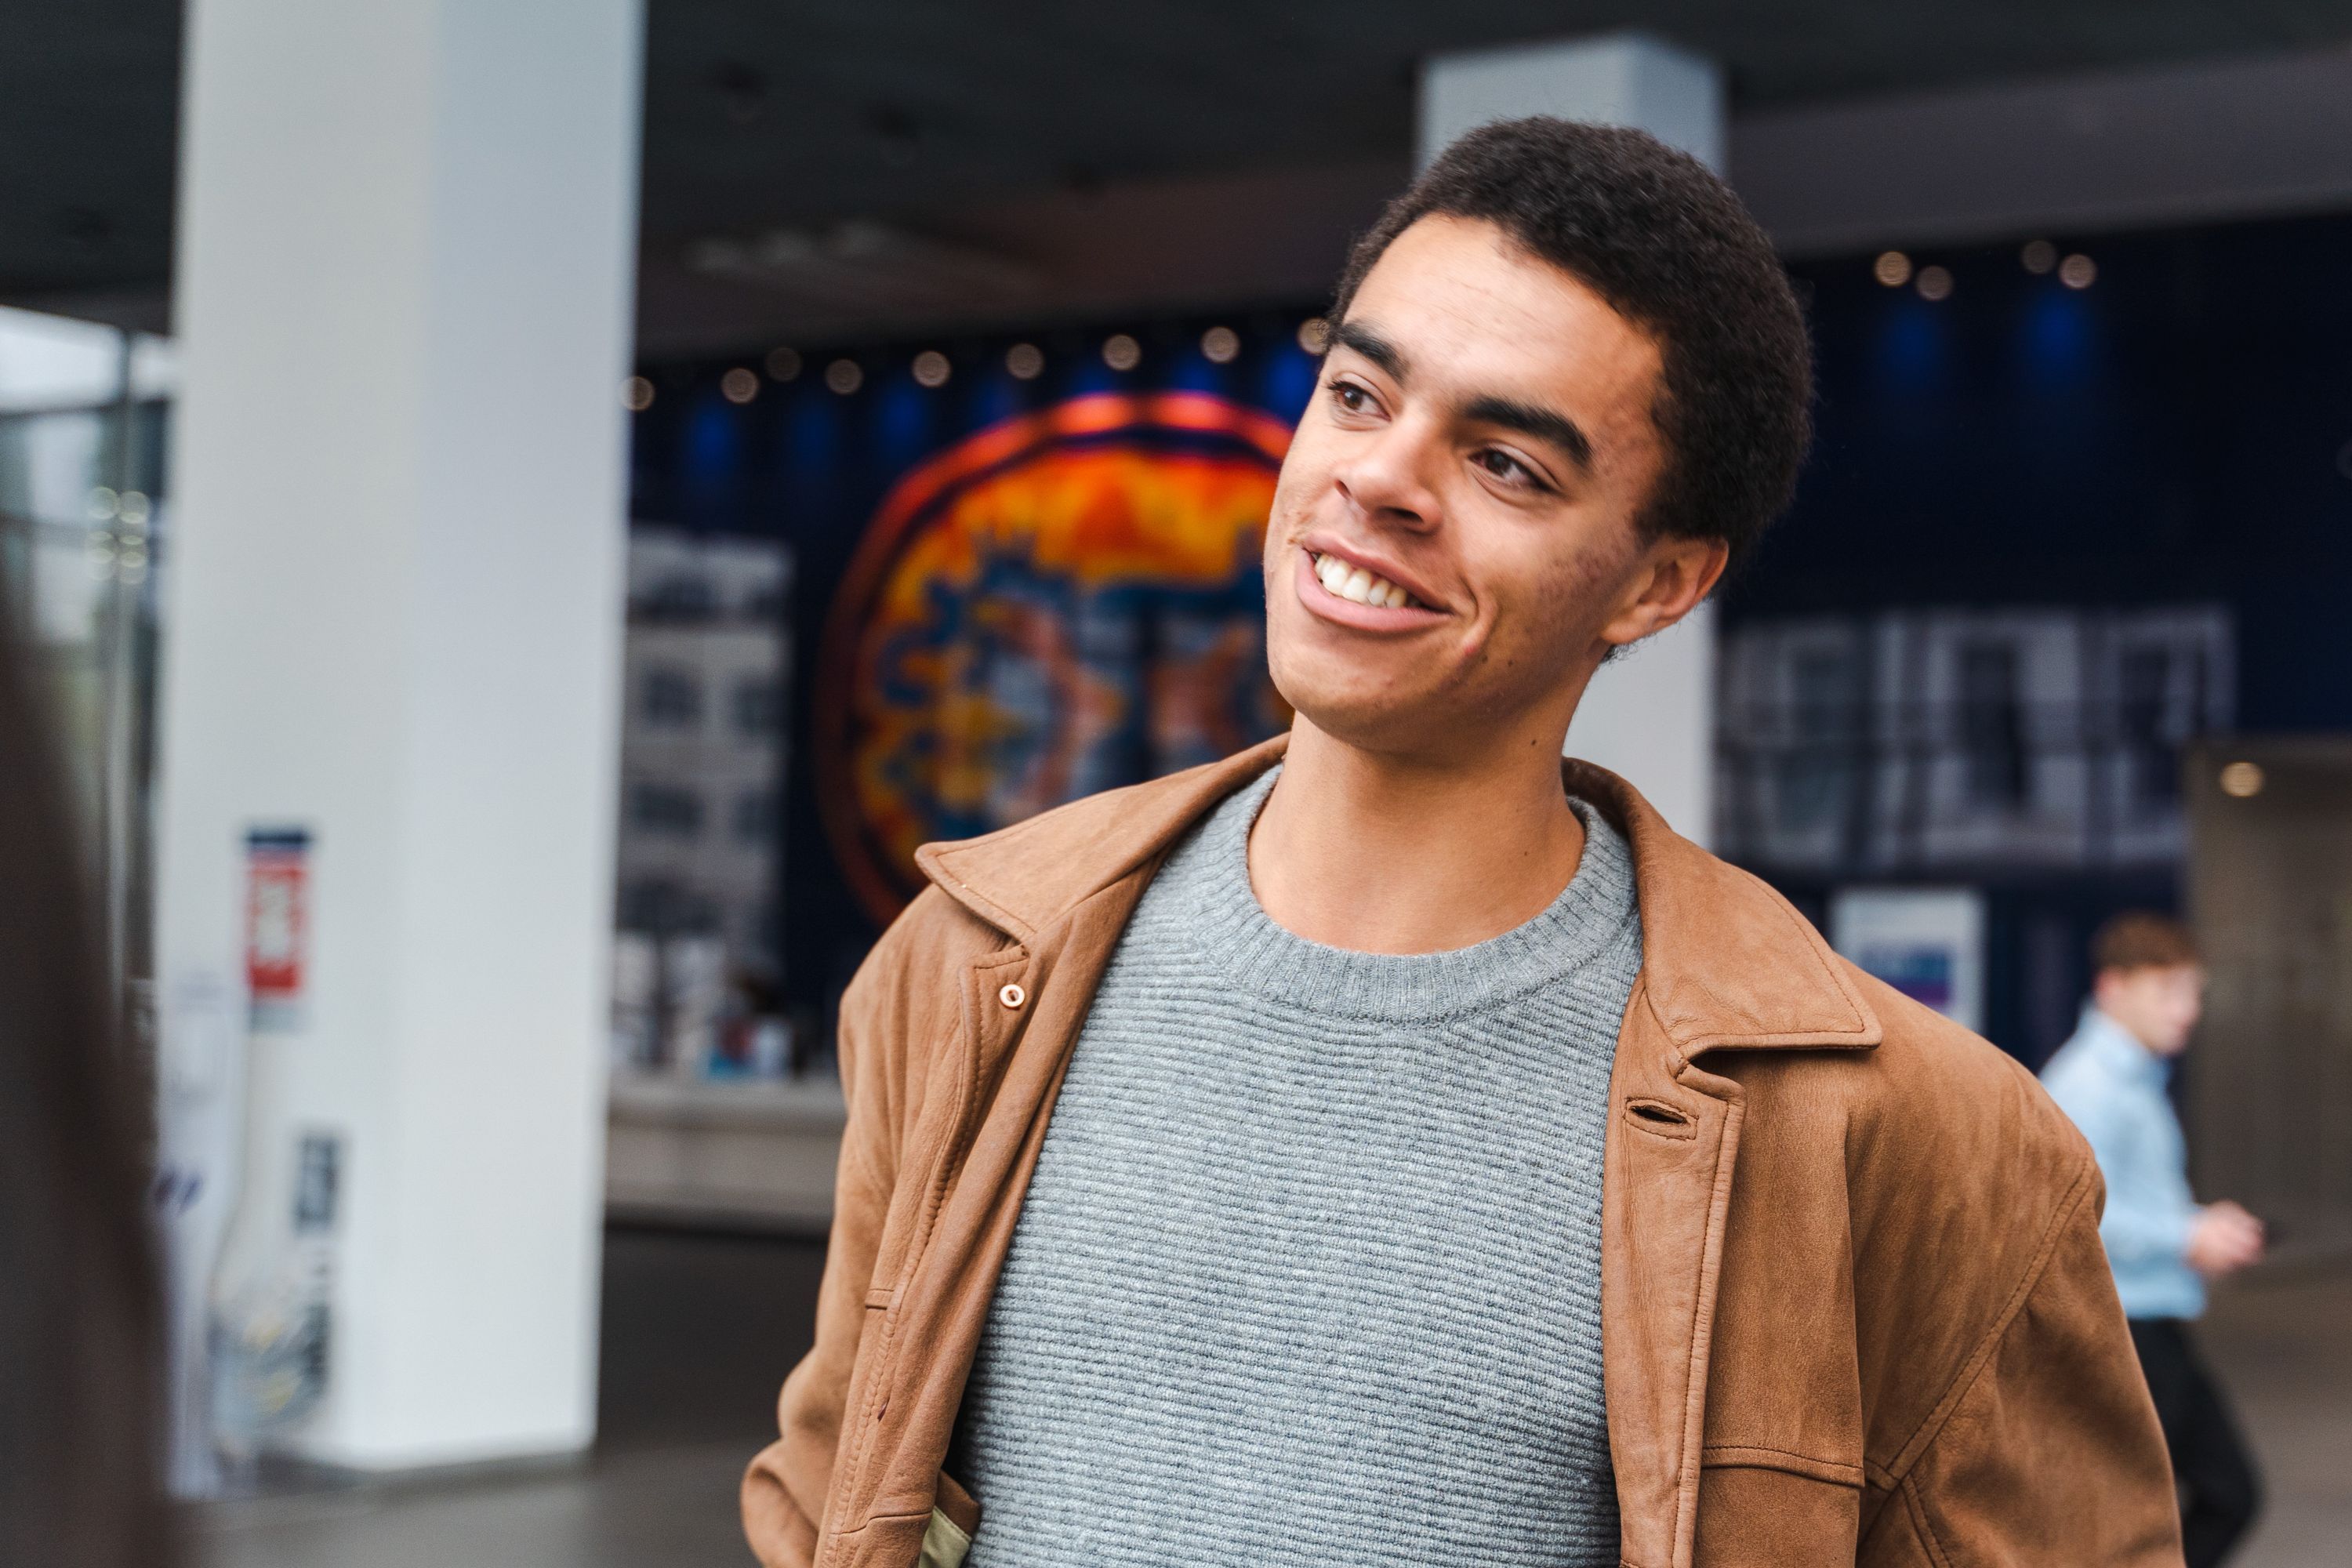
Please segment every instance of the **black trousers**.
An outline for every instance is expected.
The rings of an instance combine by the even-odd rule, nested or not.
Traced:
[[[2221,1563],[2254,1519],[2260,1505],[2260,1484],[2233,1417],[2195,1348],[2185,1321],[2172,1319],[2135,1319],[2128,1325],[2158,1413],[2181,1495],[2185,1556],[2188,1568],[2210,1568]]]

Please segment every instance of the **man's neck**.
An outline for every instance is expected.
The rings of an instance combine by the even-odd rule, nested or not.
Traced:
[[[1561,786],[1559,739],[1518,737],[1441,761],[1376,754],[1337,739],[1297,719],[1280,777],[1254,828],[1248,850],[1252,887],[1270,919],[1295,934],[1334,947],[1370,952],[1420,953],[1465,948],[1510,930],[1540,914],[1571,881],[1583,851],[1584,831]]]
[[[2167,1055],[2150,1044],[2126,1022],[2095,1001],[2093,1006],[2094,1012],[2114,1034],[2128,1043],[2148,1058],[2160,1064],[2168,1060]]]

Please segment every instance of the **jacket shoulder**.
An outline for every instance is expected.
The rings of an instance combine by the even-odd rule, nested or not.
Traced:
[[[2029,1174],[2050,1163],[2069,1170],[2088,1161],[2088,1147],[2032,1073],[1999,1047],[1841,959],[1837,959],[1882,1021],[1883,1036],[1853,1110],[1867,1131],[1883,1126],[1938,1143],[1952,1142],[1967,1148],[1998,1145],[2012,1156],[1994,1165]]]
[[[1094,794],[972,839],[927,844],[917,850],[916,862],[935,886],[989,924],[1025,941],[1061,915],[1160,853],[1215,803],[1280,759],[1286,737],[1278,737],[1235,755],[1150,781]]]
[[[2089,1144],[2030,1071],[1999,1047],[1833,954],[1830,961],[1877,1019],[1881,1038],[1868,1049],[1734,1053],[1721,1068],[1742,1082],[1751,1110],[1741,1159],[1753,1141],[1759,1158],[1843,1188],[1839,1199],[1854,1227],[1858,1268],[1920,1245],[1975,1247],[1989,1272],[2015,1281],[2030,1269],[2037,1238],[2097,1184]]]

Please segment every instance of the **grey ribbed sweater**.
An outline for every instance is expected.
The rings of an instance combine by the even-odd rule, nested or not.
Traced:
[[[1642,953],[1630,857],[1621,837],[1580,802],[1587,847],[1571,885],[1536,920],[1468,950],[1408,957],[1343,952],[1294,937],[1262,912],[1247,879],[1246,837],[1278,769],[1224,803],[1178,848],[1147,890],[1103,978],[1051,1120],[980,1345],[948,1465],[983,1508],[969,1568],[1141,1568],[1172,1563],[1472,1565],[1615,1564],[1619,1531],[1603,1407],[1600,1321],[1601,1160],[1615,1038]]]

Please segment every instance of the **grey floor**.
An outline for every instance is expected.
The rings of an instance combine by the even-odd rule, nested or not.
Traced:
[[[193,1516],[195,1568],[749,1568],[735,1519],[735,1482],[747,1458],[766,1437],[774,1390],[807,1340],[823,1247],[811,1242],[617,1232],[608,1237],[600,1446],[586,1463],[552,1469],[465,1474],[385,1486],[314,1482],[263,1498],[207,1507]],[[2270,1512],[2238,1563],[2243,1568],[2342,1568],[2352,1536],[2352,1265],[2276,1268],[2219,1293],[2202,1342],[2236,1397],[2267,1474]]]
[[[533,1470],[457,1474],[388,1485],[353,1485],[314,1477],[260,1498],[208,1506],[194,1515],[194,1568],[752,1568],[736,1518],[736,1483],[747,1460],[772,1434],[774,1394],[811,1337],[823,1243],[760,1237],[614,1231],[606,1235],[598,1448],[583,1464]]]
[[[2248,1568],[2340,1568],[2352,1559],[2352,1263],[2338,1258],[2331,1267],[2278,1265],[2217,1291],[2200,1342],[2238,1407],[2269,1491],[2265,1513],[2235,1562]]]

